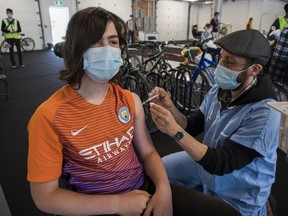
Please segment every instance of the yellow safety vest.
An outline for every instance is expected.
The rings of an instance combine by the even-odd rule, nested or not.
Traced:
[[[8,25],[7,31],[8,29],[9,31],[13,30],[16,32],[14,33],[4,33],[5,38],[8,39],[21,39],[21,34],[20,36],[17,32],[18,28],[17,21],[18,20],[14,19],[14,23],[13,21],[9,26],[10,20],[9,22],[8,18],[7,18],[3,19],[3,20],[7,28]]]
[[[281,30],[285,28],[286,27],[288,27],[288,23],[284,16],[280,17],[279,17],[278,21],[279,19],[279,29]],[[277,41],[273,40],[269,42],[271,44],[269,45],[274,45],[276,42]]]
[[[279,20],[279,29],[281,30],[286,27],[288,27],[288,23],[284,16],[282,17],[280,17]]]

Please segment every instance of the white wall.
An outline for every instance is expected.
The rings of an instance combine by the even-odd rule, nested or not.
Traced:
[[[98,0],[62,0],[62,6],[64,7],[68,7],[69,9],[69,17],[71,18],[73,14],[78,10],[76,9],[80,10],[89,7],[93,7],[97,6],[102,7],[116,14],[124,20],[128,20],[129,17],[131,13],[131,0],[116,0],[112,1]],[[41,11],[43,27],[44,34],[45,44],[50,43],[52,43],[51,24],[50,25],[51,22],[49,12],[49,6],[55,6],[55,0],[39,0],[40,2]],[[66,25],[65,27],[63,26],[66,30]]]
[[[188,11],[189,2],[169,1],[160,1],[157,3],[156,12],[157,16],[156,21],[156,27],[157,31],[159,34],[159,40],[163,41],[164,40],[174,39],[179,40],[185,40],[187,37]]]
[[[78,5],[78,9],[84,9],[84,8],[93,6],[94,7],[101,7],[114,13],[117,15],[125,21],[129,19],[131,17],[129,17],[132,13],[131,0],[78,0],[79,4]]]
[[[49,12],[49,6],[55,6],[55,0],[39,0],[40,8],[41,13],[43,30],[44,40],[45,46],[47,46],[47,43],[52,43],[53,39],[52,40],[52,35],[51,22]],[[62,0],[62,5],[64,7],[68,7],[69,9],[69,16],[71,19],[71,17],[76,11],[76,0]],[[66,26],[64,26],[62,27],[66,29]],[[62,6],[57,6],[57,7],[61,7]]]

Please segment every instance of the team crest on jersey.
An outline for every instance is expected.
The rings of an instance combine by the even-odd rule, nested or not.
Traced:
[[[125,106],[121,107],[118,111],[118,118],[120,121],[121,122],[124,124],[128,123],[129,122],[131,118],[128,107]]]

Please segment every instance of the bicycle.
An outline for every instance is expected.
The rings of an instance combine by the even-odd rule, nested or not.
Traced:
[[[174,57],[184,59],[185,61],[185,57],[181,55],[176,53],[172,53],[164,51],[164,47],[170,44],[172,44],[176,45],[176,43],[173,39],[169,41],[157,42],[148,41],[150,42],[141,42],[140,41],[139,46],[141,49],[141,67],[143,72],[147,74],[153,72],[158,73],[161,71],[168,71],[172,69],[172,66],[168,63],[167,59],[170,57]],[[147,48],[150,49],[154,49],[154,51],[152,54],[148,54],[145,58],[144,52]]]
[[[124,75],[120,85],[124,88],[129,90],[135,93],[140,97],[142,101],[146,101],[148,98],[148,93],[156,86],[162,86],[167,90],[173,92],[173,85],[175,82],[173,78],[169,74],[172,67],[168,64],[164,56],[170,56],[184,58],[186,58],[181,55],[172,53],[164,52],[162,47],[170,43],[166,42],[142,42],[130,45],[130,50],[131,52],[131,47],[136,48],[141,48],[142,56],[141,60],[142,63],[137,64],[136,62],[138,61],[137,56],[128,51],[123,65],[124,71]],[[153,132],[156,128],[152,120],[149,109],[149,103],[143,105],[145,116],[146,125],[149,131]],[[155,48],[155,47],[161,50],[144,60],[144,51],[148,48]],[[148,64],[152,67],[148,69]],[[172,41],[169,42],[172,43]]]
[[[174,90],[175,78],[169,75],[175,70],[168,62],[167,59],[172,58],[180,58],[183,64],[189,62],[187,58],[180,54],[169,52],[163,51],[165,46],[170,44],[177,45],[173,39],[169,41],[159,42],[141,42],[139,45],[141,48],[142,55],[141,60],[142,58],[140,69],[144,74],[150,85],[154,86],[160,86],[168,91],[173,93]],[[149,54],[147,59],[144,58],[144,52],[147,48],[151,49],[152,48],[156,50],[157,53]]]
[[[210,50],[205,47],[201,42],[197,41],[193,41],[191,45],[188,45],[188,48],[183,49],[182,54],[189,58],[189,64],[182,64],[178,67],[175,75],[176,79],[175,100],[174,102],[182,113],[188,115],[199,108],[205,96],[215,82],[214,81],[214,75],[212,69],[217,67],[218,63],[214,61],[207,58],[206,55],[207,52],[211,53],[211,51],[216,52],[212,54],[212,59],[219,59],[218,54],[219,56],[220,49],[214,50]],[[197,57],[201,56],[199,61],[197,63]]]
[[[124,62],[121,70],[123,75],[119,84],[122,88],[126,89],[136,94],[140,97],[141,101],[145,101],[149,98],[148,94],[153,88],[153,87],[148,81],[144,73],[143,74],[140,68],[140,62],[139,58],[135,55],[131,53],[134,49],[134,47],[139,45],[129,45],[128,49],[122,57]],[[150,109],[149,104],[147,105],[143,105],[144,112],[145,116],[145,122],[147,127],[150,132],[153,130],[154,126],[149,109]]]
[[[35,42],[32,38],[28,37],[22,37],[20,41],[20,45],[22,50],[27,52],[32,51],[34,50],[35,46]],[[8,52],[9,48],[10,48],[10,44],[7,42],[6,37],[2,42],[0,46],[0,52],[3,54],[7,52]],[[23,33],[19,34],[22,36],[25,36],[25,34]]]

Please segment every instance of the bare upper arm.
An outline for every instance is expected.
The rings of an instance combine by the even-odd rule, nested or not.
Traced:
[[[147,129],[145,122],[145,116],[143,108],[142,103],[138,95],[137,95],[133,93],[132,92],[135,106],[135,122],[134,135],[133,142],[137,152],[141,159],[145,158],[145,155],[152,153],[156,150],[153,145],[151,137]]]

